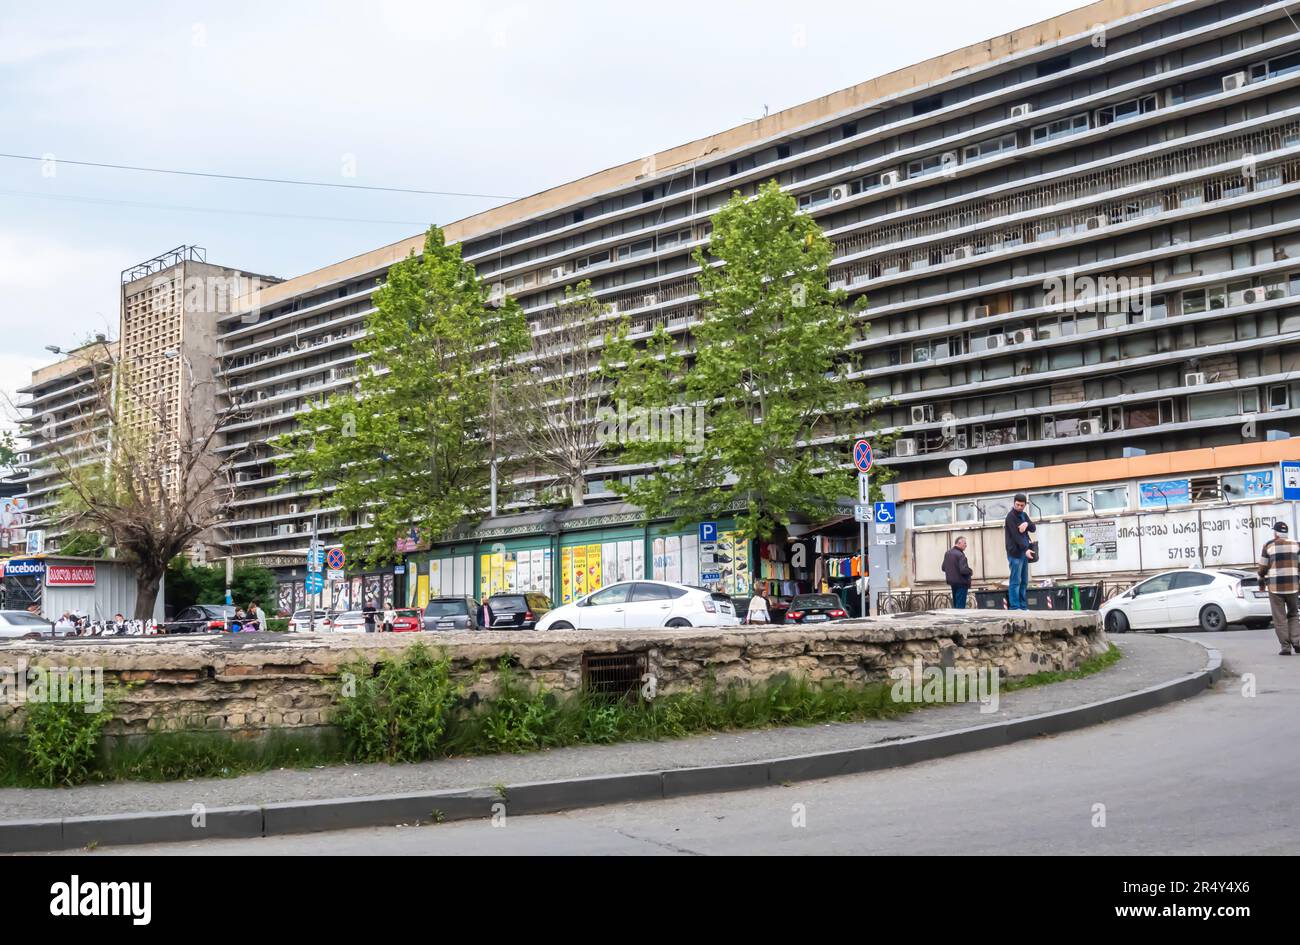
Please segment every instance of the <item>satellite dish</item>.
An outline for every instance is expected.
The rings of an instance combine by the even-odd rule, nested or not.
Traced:
[[[949,465],[949,470],[952,475],[958,477],[962,476],[967,472],[968,468],[966,461],[960,458],[954,458]]]

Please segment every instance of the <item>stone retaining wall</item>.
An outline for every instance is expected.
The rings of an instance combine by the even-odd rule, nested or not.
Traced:
[[[780,675],[863,683],[885,680],[893,667],[933,666],[999,669],[1005,679],[1043,671],[1072,669],[1108,647],[1095,612],[1048,613],[951,610],[766,630],[669,629],[587,632],[511,632],[380,634],[270,634],[49,641],[6,641],[0,644],[0,672],[25,666],[102,668],[105,686],[131,682],[116,701],[108,734],[131,735],[155,731],[201,728],[255,735],[270,729],[310,729],[328,725],[342,668],[360,658],[373,667],[419,643],[448,649],[455,673],[482,697],[495,689],[495,666],[502,656],[512,656],[520,675],[561,693],[574,693],[582,686],[584,657],[641,652],[661,694],[700,688],[711,679],[721,685],[758,682]],[[16,723],[14,700],[0,700],[0,716]]]

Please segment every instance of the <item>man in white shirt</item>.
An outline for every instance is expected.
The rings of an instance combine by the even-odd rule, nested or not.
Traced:
[[[766,585],[760,589],[756,587],[756,592],[750,601],[746,614],[745,622],[751,624],[770,624],[770,613],[766,596]]]

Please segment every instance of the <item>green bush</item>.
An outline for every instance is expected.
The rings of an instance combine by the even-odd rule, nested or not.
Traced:
[[[83,702],[49,700],[24,703],[22,737],[24,759],[31,775],[37,783],[46,786],[73,785],[87,781],[95,764],[103,728],[112,716],[107,698],[103,705],[90,712]]]
[[[372,672],[370,665],[362,660],[345,667],[334,721],[341,731],[347,756],[358,761],[412,762],[437,757],[452,713],[463,693],[463,686],[451,679],[449,658],[445,652],[435,654],[421,643],[407,650],[405,658],[388,661]]]

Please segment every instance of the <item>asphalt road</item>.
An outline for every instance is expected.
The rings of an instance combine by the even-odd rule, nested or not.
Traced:
[[[97,854],[659,854],[1292,854],[1300,852],[1300,811],[1294,797],[1300,778],[1300,656],[1279,657],[1272,630],[1196,635],[1222,650],[1231,676],[1213,691],[1159,710],[1091,729],[904,768],[789,786],[528,817],[505,816],[499,826],[484,822],[358,830],[278,838],[100,849]],[[1255,695],[1247,695],[1248,676],[1254,674]]]

